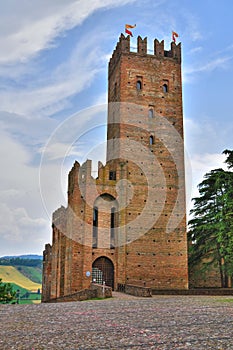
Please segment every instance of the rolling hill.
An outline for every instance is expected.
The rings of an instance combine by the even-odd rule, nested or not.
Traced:
[[[6,283],[8,282],[30,291],[35,292],[42,287],[40,283],[36,283],[31,280],[25,276],[19,271],[15,268],[17,267],[0,265],[0,278],[3,280],[1,281]]]
[[[19,272],[32,281],[36,283],[41,284],[42,282],[42,269],[38,267],[24,266],[14,266]]]

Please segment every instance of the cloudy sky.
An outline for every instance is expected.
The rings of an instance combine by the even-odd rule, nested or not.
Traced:
[[[233,73],[232,0],[202,0],[88,0],[7,0],[0,3],[0,43],[1,47],[0,64],[0,135],[1,141],[0,204],[0,256],[25,253],[42,253],[44,244],[51,241],[51,213],[61,205],[66,205],[66,181],[67,173],[75,159],[82,161],[92,156],[92,150],[97,148],[99,157],[103,157],[103,147],[98,148],[104,141],[106,129],[107,65],[109,58],[126,23],[137,24],[131,44],[134,50],[137,35],[148,36],[149,49],[153,44],[153,38],[165,39],[166,49],[170,47],[172,29],[177,32],[182,43],[183,57],[183,96],[186,150],[189,158],[188,183],[189,197],[197,194],[196,187],[207,171],[223,166],[224,157],[220,153],[226,148],[233,149],[233,125],[232,120],[233,106],[232,89]]]

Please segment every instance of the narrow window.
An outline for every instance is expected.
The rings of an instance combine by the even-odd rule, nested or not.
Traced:
[[[115,227],[115,208],[113,208],[115,207],[111,208],[111,221],[110,225],[111,223],[110,230],[111,230],[110,235],[110,248],[113,249],[115,248],[115,235],[114,231]]]
[[[154,116],[154,112],[152,108],[150,108],[148,112],[148,114],[149,118],[153,118]]]
[[[116,180],[116,171],[110,171],[109,174],[109,180]]]
[[[96,207],[94,207],[93,212],[93,235],[92,248],[97,248],[98,244],[98,208]]]
[[[154,137],[151,135],[149,139],[150,146],[151,145],[155,144],[154,143]]]
[[[136,87],[138,91],[142,89],[142,84],[140,80],[138,80],[136,84]]]
[[[168,92],[168,86],[169,85],[165,84],[163,86],[163,92],[166,93]]]

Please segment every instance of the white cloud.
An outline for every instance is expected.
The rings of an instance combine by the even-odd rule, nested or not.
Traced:
[[[90,159],[102,160],[102,154],[106,152],[103,142],[103,130],[106,126],[106,104],[104,105],[98,105],[88,109],[83,110],[78,113],[73,115],[62,122],[54,131],[51,135],[46,145],[40,151],[42,154],[40,168],[40,190],[46,211],[49,217],[59,204],[66,205],[67,175],[73,164],[74,160],[77,160],[81,163],[85,162],[87,158]],[[97,165],[93,162],[93,168]]]
[[[31,218],[28,214],[25,208],[18,208],[14,209],[10,208],[5,204],[0,204],[0,227],[1,237],[6,238],[10,241],[20,241],[28,239],[35,240],[33,233],[38,232],[46,228],[47,222],[44,218]]]
[[[46,219],[42,217],[34,218],[30,217],[25,208],[21,207],[17,208],[13,208],[8,206],[4,203],[0,203],[0,236],[1,238],[0,255],[13,254],[21,252],[29,252],[42,253],[43,248],[45,240],[49,241],[50,235],[50,225]]]
[[[211,171],[212,170],[220,168],[227,170],[227,166],[224,163],[224,162],[226,158],[225,156],[219,153],[203,153],[201,154],[197,154],[193,155],[191,159],[192,181],[192,185],[191,198],[198,196],[199,196],[198,188],[197,187],[204,179],[204,175]],[[191,208],[191,204],[190,203],[189,209]]]
[[[47,234],[49,238],[48,219],[41,203],[39,188],[39,174],[38,169],[30,165],[31,157],[29,150],[21,144],[5,131],[1,129],[0,134],[1,141],[4,146],[0,148],[1,169],[5,169],[0,174],[0,233],[1,241],[0,254],[5,252],[17,243],[22,244],[22,249],[25,244],[25,249],[33,246],[37,242],[42,249],[42,242]]]
[[[196,73],[206,72],[210,72],[216,69],[226,69],[227,67],[227,63],[232,60],[233,56],[227,56],[229,57],[216,58],[207,62],[200,64],[200,63],[195,66],[190,67],[186,66],[184,68],[184,76],[186,80],[189,75],[192,75]]]
[[[182,36],[186,37],[193,42],[201,40],[203,37],[202,33],[201,32],[199,18],[195,15],[189,11],[181,7],[180,11],[181,11],[183,18],[186,24],[184,32]]]
[[[45,142],[58,123],[57,121],[51,118],[46,117],[42,116],[36,117],[34,114],[31,118],[24,115],[20,115],[15,113],[9,113],[4,111],[0,111],[0,124],[1,130],[0,134],[7,143],[4,147],[4,151],[6,154],[8,146],[8,142],[10,143],[10,147],[18,140],[17,142],[22,141],[25,146],[25,150],[29,145],[30,147],[35,146]],[[33,155],[29,156],[28,153],[27,157],[33,158]],[[23,149],[21,145],[19,149]],[[15,146],[18,147],[18,144]]]
[[[191,49],[191,50],[187,53],[191,55],[201,52],[203,49],[203,47],[199,46],[197,47],[195,47]]]
[[[98,96],[97,97],[96,101],[93,103],[96,105],[100,105],[107,104],[108,102],[108,94],[109,93],[105,92],[104,93]]]
[[[40,149],[38,150],[43,154],[45,151],[46,153],[46,157],[48,161],[52,161],[63,158],[64,159],[69,156],[82,156],[81,152],[75,149],[77,148],[73,146],[69,143],[68,144],[60,142],[55,142],[57,143],[48,144],[47,146]]]
[[[203,154],[197,154],[192,157],[192,165],[193,171],[197,172],[201,172],[202,176],[208,172],[214,169],[221,168],[225,168],[226,170],[227,166],[224,163],[225,159],[226,159],[225,155],[217,153],[205,153]]]
[[[25,0],[18,1],[14,0],[10,2],[5,2],[5,4],[1,4],[1,11],[0,15],[1,31],[0,39],[1,53],[0,62],[8,64],[17,61],[26,61],[42,50],[55,45],[54,40],[65,31],[71,29],[77,25],[79,25],[91,14],[97,10],[103,8],[108,8],[120,6],[136,1],[134,0],[118,0],[117,2],[113,0],[96,0],[92,1],[80,0],[62,0],[58,1],[48,0],[31,0],[30,3]]]
[[[202,115],[194,119],[184,118],[185,141],[186,147],[188,151],[191,156],[198,154],[216,153],[221,154],[225,148],[232,148],[232,141],[233,125],[231,121],[227,122],[226,120],[223,128],[221,119],[217,120],[210,117],[212,116],[206,116]],[[213,152],[209,152],[210,149]]]
[[[68,60],[56,68],[54,72],[51,72],[49,76],[46,76],[37,82],[38,86],[34,86],[35,83],[25,88],[18,89],[9,88],[0,94],[0,101],[1,109],[10,112],[28,116],[33,115],[33,119],[37,115],[51,115],[61,110],[66,106],[71,96],[80,92],[89,85],[92,80],[102,67],[104,60],[101,59],[102,55],[99,46],[94,44],[97,40],[97,34],[92,34],[87,41],[85,36],[79,41],[78,45]]]
[[[231,62],[233,58],[232,45],[231,45],[226,48],[222,50],[215,52],[208,53],[207,55],[202,53],[197,56],[196,61],[193,62],[192,65],[185,65],[183,71],[183,82],[191,82],[194,78],[202,73],[208,73],[213,72],[218,69],[223,70],[227,70],[231,69]],[[187,54],[190,55],[201,53],[203,51],[203,47],[199,46],[192,49]]]
[[[6,3],[2,6],[0,16],[1,29],[0,34],[1,55],[0,62],[0,75],[4,78],[0,98],[1,110],[27,117],[33,119],[37,116],[50,116],[70,106],[70,98],[79,93],[89,86],[96,75],[106,64],[106,53],[100,49],[102,43],[99,39],[100,33],[90,28],[77,38],[77,44],[72,53],[68,53],[63,63],[52,69],[48,73],[46,64],[39,59],[31,60],[42,50],[50,48],[60,44],[54,41],[72,28],[83,23],[92,13],[100,9],[105,9],[122,6],[128,3],[132,3],[136,0],[121,0],[117,2],[110,0],[97,0],[89,2],[83,0],[55,1],[33,0],[29,3],[25,0],[19,2],[12,0],[10,4]]]
[[[220,168],[227,169],[227,167],[224,162],[226,158],[222,153],[225,148],[232,149],[232,137],[233,127],[231,123],[222,128],[219,122],[211,120],[209,118],[205,118],[202,123],[189,119],[185,119],[185,134],[186,146],[188,157],[188,162],[186,162],[186,172],[187,194],[187,212],[189,212],[192,206],[191,199],[199,195],[197,187],[203,180],[206,173],[212,170]]]

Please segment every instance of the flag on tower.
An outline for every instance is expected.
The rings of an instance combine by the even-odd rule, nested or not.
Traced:
[[[176,38],[180,36],[174,31],[172,31],[172,39],[175,44],[176,42]]]
[[[127,24],[125,26],[125,33],[129,34],[132,38],[133,36],[133,35],[131,31],[128,29],[135,28],[136,27],[136,23],[135,25],[131,25]]]

